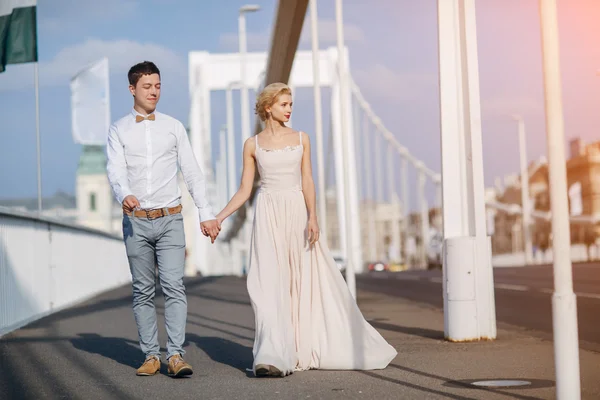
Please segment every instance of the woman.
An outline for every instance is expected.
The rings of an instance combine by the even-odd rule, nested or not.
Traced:
[[[291,90],[285,84],[275,83],[266,87],[259,96],[256,105],[256,113],[265,123],[265,130],[244,142],[242,182],[239,189],[227,205],[216,217],[220,223],[238,209],[249,199],[255,174],[255,161],[261,178],[261,187],[257,195],[250,250],[250,259],[247,286],[255,316],[255,334],[253,371],[256,376],[285,376],[295,371],[314,369],[383,369],[398,354],[363,317],[348,289],[326,244],[319,241],[319,229],[316,213],[316,194],[312,175],[309,136],[286,127],[292,112]]]

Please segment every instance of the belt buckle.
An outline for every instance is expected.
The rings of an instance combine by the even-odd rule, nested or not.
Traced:
[[[146,209],[144,209],[144,211],[148,220],[151,220],[150,215],[150,210]]]

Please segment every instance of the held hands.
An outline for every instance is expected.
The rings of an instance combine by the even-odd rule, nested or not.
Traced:
[[[310,245],[313,245],[319,240],[320,234],[319,226],[316,217],[311,217],[308,222],[307,229],[307,234],[308,240]]]
[[[130,212],[136,209],[141,207],[139,202],[137,198],[133,195],[129,195],[124,198],[122,205],[124,210]]]
[[[201,230],[204,235],[211,238],[211,243],[215,243],[214,242],[219,233],[221,229],[221,224],[219,220],[215,219],[206,221],[200,223]]]

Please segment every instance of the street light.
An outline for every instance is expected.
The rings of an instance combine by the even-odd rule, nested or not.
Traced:
[[[346,99],[349,94],[347,68],[345,64],[344,37],[342,0],[336,0],[335,5],[336,33],[338,56],[337,63],[340,95],[341,126],[342,130],[341,141],[343,162],[344,168],[343,174],[344,180],[344,196],[346,200],[345,214],[345,218],[348,224],[351,224],[352,218],[350,207],[350,190],[349,185],[350,181],[349,172],[350,163],[347,145],[348,138],[347,119],[348,112]],[[352,296],[356,300],[356,290],[355,271],[359,266],[353,264],[356,260],[354,257],[353,239],[349,231],[346,235],[346,250],[347,254],[346,277],[347,285]]]
[[[245,17],[246,13],[259,11],[261,6],[255,5],[244,5],[239,10],[238,28],[240,64],[241,98],[242,138],[244,143],[250,136],[250,125],[248,92],[246,82],[246,53],[247,49],[246,26],[246,22]]]
[[[532,244],[530,228],[531,226],[531,210],[529,190],[529,177],[527,165],[526,145],[525,126],[523,118],[519,115],[512,115],[512,117],[518,124],[518,133],[519,147],[520,165],[521,187],[522,219],[523,233],[525,260],[525,264],[528,265],[532,264],[533,260],[532,253]]]
[[[318,214],[323,227],[327,227],[326,202],[325,168],[324,159],[323,136],[322,111],[322,107],[320,81],[320,62],[318,36],[318,27],[317,0],[310,0],[311,24],[311,40],[313,68],[313,86],[315,121],[315,128],[317,155],[318,194]],[[322,240],[327,241],[327,229],[322,229]]]
[[[544,92],[549,175],[550,183],[550,199],[551,203],[554,291],[552,300],[556,387],[556,399],[561,400],[577,400],[581,398],[579,350],[577,318],[577,303],[573,288],[569,215],[567,192],[566,162],[564,151],[564,129],[560,66],[558,21],[556,0],[539,0],[541,28]]]

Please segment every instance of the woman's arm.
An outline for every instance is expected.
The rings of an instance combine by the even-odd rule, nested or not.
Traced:
[[[316,211],[316,192],[312,173],[310,139],[306,133],[302,133],[302,142],[304,149],[301,166],[302,174],[302,187],[308,214],[308,239],[311,245],[318,241],[320,235]]]
[[[233,197],[221,212],[219,212],[216,218],[220,223],[240,208],[250,197],[253,185],[255,172],[255,160],[254,156],[255,152],[255,142],[254,138],[248,138],[244,144],[243,153],[243,169],[240,187]]]

